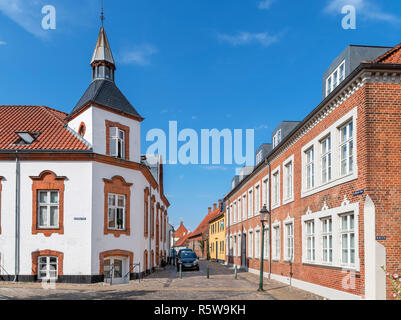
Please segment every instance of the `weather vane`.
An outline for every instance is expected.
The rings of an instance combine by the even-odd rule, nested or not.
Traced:
[[[104,15],[103,6],[103,0],[101,0],[101,23],[103,27],[103,23],[105,19]]]

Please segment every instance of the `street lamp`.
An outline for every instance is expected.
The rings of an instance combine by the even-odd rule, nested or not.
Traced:
[[[262,241],[261,252],[260,271],[259,287],[258,291],[260,292],[262,292],[264,291],[263,286],[263,270],[264,250],[264,227],[265,221],[266,223],[268,219],[268,215],[270,215],[270,213],[267,209],[265,204],[262,209],[260,211],[260,219],[262,226]]]

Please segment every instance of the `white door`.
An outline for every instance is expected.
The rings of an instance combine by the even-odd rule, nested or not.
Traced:
[[[115,284],[129,283],[129,275],[127,265],[127,258],[119,257],[112,257],[104,260],[104,278],[106,283]]]

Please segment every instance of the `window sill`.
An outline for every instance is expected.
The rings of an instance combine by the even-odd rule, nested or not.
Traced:
[[[356,272],[360,272],[360,270],[357,266],[353,266],[337,265],[331,263],[315,262],[309,261],[305,261],[301,263],[306,266],[320,267],[325,268],[337,270],[348,270]]]
[[[314,194],[325,190],[347,182],[349,182],[358,178],[357,169],[354,169],[356,170],[352,173],[333,179],[326,183],[310,189],[303,189],[301,192],[301,198],[303,198]]]
[[[294,202],[294,197],[293,197],[283,200],[283,205],[290,204],[288,203]]]

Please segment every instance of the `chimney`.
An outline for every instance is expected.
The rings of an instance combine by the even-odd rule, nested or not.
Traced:
[[[222,202],[222,200],[219,200],[218,203],[218,207],[221,208]]]
[[[213,205],[213,210],[214,212],[217,208],[217,204],[215,202]]]
[[[211,211],[211,207],[208,207],[208,213],[212,212]]]

